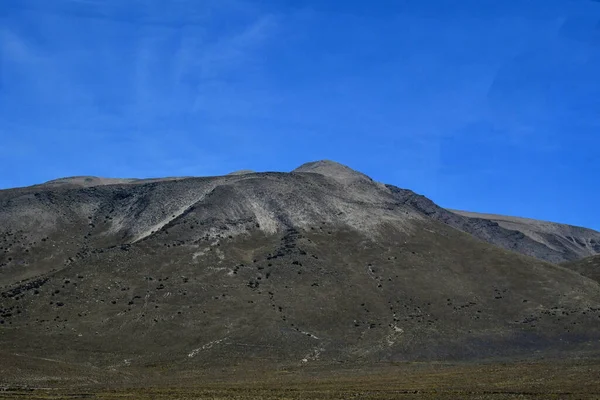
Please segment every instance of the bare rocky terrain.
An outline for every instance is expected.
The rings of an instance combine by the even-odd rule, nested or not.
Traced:
[[[452,212],[411,191],[373,181],[369,177],[337,163],[322,161],[303,165],[290,173],[244,171],[220,177],[119,180],[88,177],[67,178],[39,185],[0,191],[0,358],[20,365],[20,372],[0,371],[7,380],[47,381],[48,363],[61,366],[56,379],[73,379],[73,369],[79,379],[108,379],[115,370],[121,378],[131,371],[150,370],[177,373],[245,365],[267,365],[273,370],[321,365],[337,367],[413,361],[507,359],[532,356],[563,357],[567,354],[597,354],[600,350],[600,290],[596,263],[583,269],[574,263],[559,264],[599,252],[600,233],[590,230],[530,220]]]
[[[553,262],[572,261],[595,255],[600,253],[600,233],[591,229],[569,225],[523,218],[452,210],[454,213],[477,220],[487,221],[509,231],[522,233],[521,242],[528,241],[531,247],[529,251],[520,251],[516,246],[512,248],[517,251]]]

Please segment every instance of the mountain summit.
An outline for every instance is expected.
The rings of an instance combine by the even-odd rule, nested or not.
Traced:
[[[350,183],[360,181],[372,182],[371,178],[364,174],[354,170],[347,166],[330,160],[321,160],[319,161],[305,163],[291,172],[298,173],[317,173],[334,179],[347,184]]]

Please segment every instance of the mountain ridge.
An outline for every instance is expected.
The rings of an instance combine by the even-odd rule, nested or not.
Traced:
[[[375,182],[369,177],[342,164],[327,159],[306,163],[291,171],[291,174],[316,174],[343,186],[354,187],[355,200],[370,202],[372,193],[379,192],[388,197],[386,201],[390,201],[389,194],[401,203],[410,203],[414,211],[426,218],[433,218],[455,228],[473,235],[486,242],[517,252],[555,263],[573,261],[589,256],[600,253],[600,233],[591,229],[538,220],[455,210],[445,210],[426,197],[396,186]],[[171,182],[211,181],[211,190],[219,186],[245,179],[254,179],[261,176],[267,177],[285,173],[242,170],[227,175],[212,177],[179,177],[140,179],[130,179],[87,177],[73,177],[56,179],[42,184],[23,188],[7,189],[1,192],[12,191],[42,190],[56,186],[65,188],[69,187],[100,188],[105,186],[133,185],[137,187],[153,187],[157,184]],[[170,204],[178,203],[177,207],[168,207],[171,217],[163,217],[146,227],[137,228],[138,232],[132,240],[136,241],[167,224],[169,219],[184,212],[195,203],[201,200],[206,193],[199,189],[204,195],[198,195],[188,191],[182,198],[182,193],[173,193],[174,199],[167,200]],[[267,223],[271,232],[273,223]],[[126,186],[118,190],[126,190]]]
[[[523,356],[532,352],[599,351],[597,325],[600,314],[600,284],[566,264],[554,265],[544,258],[564,259],[558,251],[493,221],[456,214],[411,191],[373,181],[344,166],[327,162],[312,164],[291,173],[268,172],[85,187],[46,185],[0,191],[0,346],[17,354],[126,371],[130,365],[142,368],[155,364],[177,368],[213,368],[257,359],[266,360],[276,368],[288,365],[393,362],[409,360],[452,360]]]

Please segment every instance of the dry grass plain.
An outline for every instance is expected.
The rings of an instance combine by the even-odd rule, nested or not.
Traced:
[[[57,383],[53,388],[16,388],[6,387],[0,393],[1,400],[27,399],[104,399],[108,400],[177,399],[245,400],[256,399],[314,400],[319,399],[545,399],[600,399],[600,359],[584,359],[505,363],[414,363],[358,367],[334,371],[323,367],[262,373],[221,376],[215,375],[211,378],[210,373],[193,373],[179,374],[176,378],[140,379],[136,384],[129,386],[109,386],[104,384],[66,388]]]

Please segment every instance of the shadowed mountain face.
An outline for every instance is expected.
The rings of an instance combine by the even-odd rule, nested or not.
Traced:
[[[54,183],[0,191],[0,347],[6,352],[114,368],[165,363],[183,368],[211,367],[255,360],[280,365],[303,365],[316,362],[343,363],[521,355],[529,352],[572,349],[599,350],[600,288],[598,282],[544,260],[565,260],[560,251],[490,220],[457,215],[410,191],[372,181],[369,177],[328,160],[304,165],[290,173],[243,173],[217,177],[156,180],[92,185]],[[532,258],[506,249],[538,257]]]
[[[526,254],[553,262],[572,261],[600,253],[600,232],[585,228],[568,225],[522,218],[460,211],[452,211],[454,213],[477,220],[482,220],[509,231],[523,233],[522,242],[512,247],[491,240],[492,243]],[[523,243],[527,243],[526,247]]]

